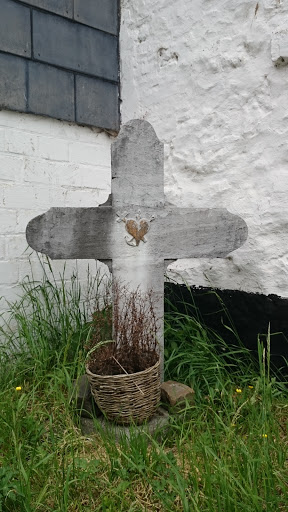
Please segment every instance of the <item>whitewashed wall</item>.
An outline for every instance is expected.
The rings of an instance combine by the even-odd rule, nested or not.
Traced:
[[[102,131],[83,127],[42,117],[5,111],[0,111],[0,298],[0,313],[7,309],[5,300],[14,301],[19,292],[18,284],[27,274],[31,275],[29,260],[31,249],[27,249],[25,231],[28,221],[53,206],[96,206],[106,201],[110,190],[111,175],[110,156],[111,137]],[[95,273],[96,267],[95,261],[78,261],[79,276],[85,283],[88,264],[92,273]],[[40,265],[32,253],[32,266],[35,279],[41,278],[42,273]],[[63,262],[56,261],[52,264],[57,276],[63,269]],[[76,262],[72,260],[66,263],[67,275],[76,267]]]
[[[141,117],[152,123],[159,138],[165,142],[165,181],[167,201],[181,207],[223,207],[242,216],[248,224],[250,238],[244,246],[223,260],[183,260],[173,264],[171,268],[180,273],[179,280],[184,279],[190,284],[245,290],[249,292],[274,293],[288,298],[288,66],[276,67],[271,58],[271,38],[277,38],[277,32],[288,28],[288,2],[283,0],[166,0],[122,0],[121,48],[122,122]]]

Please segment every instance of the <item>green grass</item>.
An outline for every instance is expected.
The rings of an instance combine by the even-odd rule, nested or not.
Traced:
[[[82,437],[70,398],[73,379],[84,372],[83,344],[89,333],[89,314],[91,310],[91,297],[99,297],[99,279],[89,284],[89,300],[84,301],[76,275],[67,285],[63,276],[60,282],[49,272],[40,284],[27,280],[23,284],[23,295],[18,303],[11,305],[11,320],[2,329],[2,340],[5,345],[0,355],[0,512],[11,512],[146,511],[213,512],[271,512],[288,510],[288,448],[287,439],[288,411],[287,388],[271,371],[269,361],[270,332],[267,328],[267,343],[259,342],[259,360],[255,362],[235,337],[235,347],[227,346],[220,337],[205,328],[196,313],[194,317],[171,310],[166,316],[166,334],[165,365],[166,379],[174,379],[192,386],[195,391],[195,404],[184,406],[178,414],[172,415],[169,430],[155,439],[131,429],[131,439],[122,438],[119,442],[99,428],[95,436]]]

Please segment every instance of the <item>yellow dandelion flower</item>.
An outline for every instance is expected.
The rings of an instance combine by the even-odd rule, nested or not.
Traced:
[[[242,393],[242,389],[240,388],[236,388],[236,392],[238,393]]]
[[[21,391],[22,389],[22,387],[20,386],[18,386],[14,389],[17,391]]]
[[[253,389],[254,387],[250,385],[248,387],[249,389]]]
[[[263,439],[264,438],[267,438],[269,436],[266,434],[262,434]]]

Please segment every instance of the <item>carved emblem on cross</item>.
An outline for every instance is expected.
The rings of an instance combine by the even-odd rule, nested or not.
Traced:
[[[112,179],[110,199],[103,205],[93,208],[52,208],[46,213],[35,218],[28,224],[26,233],[28,244],[34,249],[47,255],[53,259],[98,259],[109,264],[114,277],[125,283],[134,290],[138,286],[145,291],[152,288],[158,298],[156,313],[159,320],[158,338],[163,356],[164,275],[167,264],[173,260],[181,258],[224,257],[244,243],[247,237],[247,226],[241,218],[230,213],[225,209],[207,209],[179,208],[165,204],[164,197],[163,143],[159,141],[152,126],[147,121],[133,120],[124,125],[112,146]],[[129,238],[123,233],[123,227],[127,231]]]
[[[145,243],[148,241],[145,236],[148,232],[150,227],[150,223],[155,219],[155,215],[152,215],[150,219],[141,218],[141,210],[139,210],[135,217],[130,218],[128,213],[124,214],[124,217],[119,215],[117,222],[124,221],[126,230],[132,237],[130,240],[126,235],[125,239],[127,244],[133,247],[137,247],[141,241]]]

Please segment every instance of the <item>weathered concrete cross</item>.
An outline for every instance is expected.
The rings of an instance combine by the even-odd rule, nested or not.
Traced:
[[[96,259],[112,263],[112,275],[134,289],[139,285],[143,291],[152,288],[158,297],[156,315],[163,319],[164,309],[164,272],[169,261],[181,258],[223,257],[243,244],[247,237],[247,226],[241,218],[231,214],[226,209],[202,209],[178,208],[164,204],[163,145],[158,139],[151,125],[147,121],[133,120],[124,125],[112,146],[112,193],[107,203],[96,208],[51,208],[48,212],[33,219],[27,226],[27,241],[32,248],[48,255],[53,259]],[[159,323],[159,340],[163,356],[163,323],[161,319]]]

